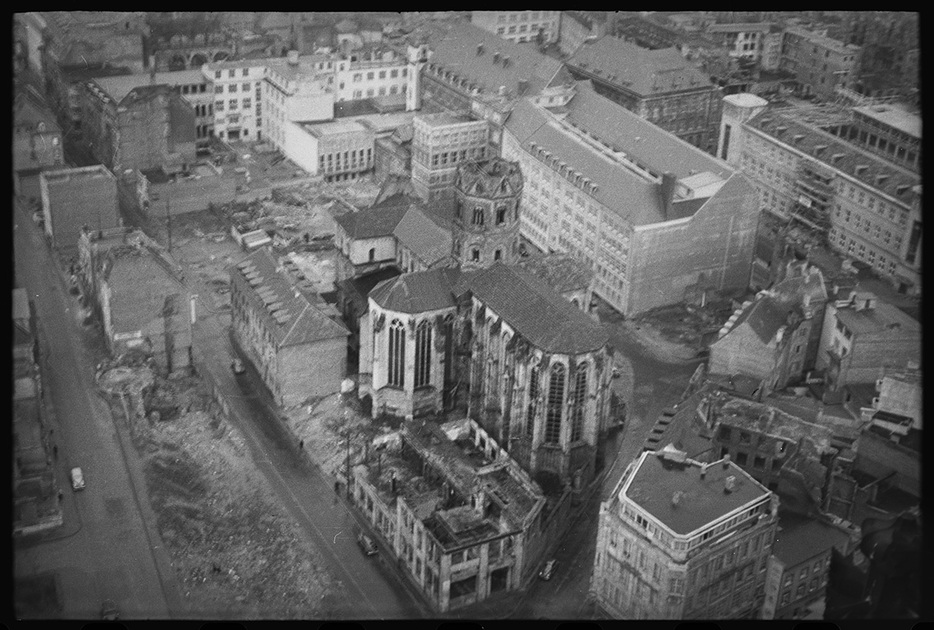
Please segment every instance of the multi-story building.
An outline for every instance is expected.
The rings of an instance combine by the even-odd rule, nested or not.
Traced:
[[[573,55],[585,42],[602,37],[606,34],[607,26],[605,16],[598,17],[591,12],[577,11],[561,11],[558,44],[559,51],[565,55]]]
[[[432,114],[417,114],[413,121],[412,154],[412,184],[416,193],[429,204],[440,204],[448,208],[454,202],[454,181],[458,166],[467,161],[487,159],[489,124],[486,120],[473,120],[465,116],[440,112]]]
[[[194,106],[167,84],[148,84],[133,88],[118,101],[103,91],[93,80],[84,85],[82,119],[83,138],[95,158],[115,172],[121,173],[128,169],[144,170],[161,168],[167,172],[184,172],[196,161],[196,130]]]
[[[211,62],[202,66],[201,70],[205,77],[211,84],[208,91],[213,91],[214,128],[216,136],[222,140],[261,140],[263,127],[263,87],[268,59],[247,59],[238,61]]]
[[[784,31],[780,69],[794,74],[799,88],[803,95],[813,95],[826,100],[834,99],[836,87],[851,88],[856,80],[861,50],[859,46],[844,43],[800,27],[790,27]]]
[[[230,268],[231,284],[230,296],[232,329],[237,345],[254,366],[278,404],[288,407],[296,406],[314,396],[325,396],[337,392],[345,375],[348,329],[340,322],[338,312],[328,313],[325,305],[314,292],[303,286],[299,287],[289,273],[287,259],[278,260],[267,250],[261,248]]]
[[[335,60],[328,55],[299,56],[297,52],[291,50],[286,59],[268,60],[262,86],[262,98],[256,98],[256,120],[259,121],[256,139],[265,139],[281,150],[286,149],[288,130],[293,123],[327,121],[334,119],[335,85],[334,71]],[[245,98],[240,111],[248,110],[249,100]]]
[[[852,123],[837,134],[860,147],[885,158],[889,161],[907,168],[915,172],[920,172],[922,147],[922,123],[920,115],[898,102],[875,103],[870,100],[868,104],[855,106],[852,110]]]
[[[739,307],[719,332],[717,340],[710,345],[709,372],[713,374],[735,375],[740,374],[758,379],[762,383],[759,387],[762,397],[785,387],[791,382],[803,380],[806,371],[814,368],[817,356],[827,295],[822,273],[814,266],[783,280]]]
[[[763,603],[767,568],[777,526],[778,498],[727,458],[707,465],[687,458],[684,452],[670,446],[656,452],[644,452],[628,466],[609,499],[601,503],[593,576],[590,588],[600,607],[615,619],[717,619],[758,617]]]
[[[17,86],[13,101],[13,122],[12,155],[15,191],[24,197],[39,197],[38,174],[43,169],[60,167],[64,165],[62,141],[62,133],[54,115],[48,108],[44,98],[31,86]]]
[[[779,524],[769,563],[765,599],[761,619],[822,619],[831,561],[834,549],[843,556],[849,555],[851,545],[849,536],[839,528],[822,520],[784,512],[779,518]]]
[[[715,290],[727,293],[747,289],[758,210],[752,187],[726,163],[690,145],[580,83],[570,101],[562,99],[560,110],[550,111],[547,97],[524,100],[516,105],[505,127],[502,156],[519,163],[524,177],[520,233],[539,250],[570,253],[590,266],[595,275],[594,293],[626,315],[683,300],[688,292]]]
[[[367,99],[376,97],[395,96],[403,99],[407,89],[409,67],[407,59],[392,49],[371,49],[367,55],[362,51],[345,54],[343,59],[335,60],[336,101],[340,102]]]
[[[745,122],[737,121],[724,136],[721,151],[727,161],[741,168],[757,189],[767,222],[785,224],[792,220],[826,239],[831,247],[843,255],[866,263],[904,292],[919,293],[921,280],[921,180],[919,174],[878,155],[879,146],[890,146],[878,132],[872,134],[877,152],[867,151],[858,144],[869,141],[869,130],[853,126],[854,115],[850,109],[830,106],[811,108],[760,108],[761,99],[753,103],[754,114]],[[919,159],[919,154],[904,147],[891,149],[905,160]]]
[[[529,477],[496,441],[474,421],[465,418],[441,424],[430,421],[407,421],[399,431],[383,436],[367,450],[367,459],[352,468],[350,496],[406,575],[438,612],[447,612],[505,592],[517,590],[529,582],[544,552],[542,524],[548,509],[547,500],[538,484]]]
[[[471,23],[489,32],[494,33],[503,38],[516,43],[535,42],[540,41],[545,44],[558,41],[561,17],[561,11],[471,11]]]
[[[719,89],[675,48],[653,50],[641,47],[616,37],[607,36],[582,46],[566,63],[569,70],[579,80],[590,80],[598,93],[686,141],[710,153],[714,152],[720,119],[721,97]]]
[[[192,331],[191,304],[192,298],[180,277],[181,270],[159,245],[140,231],[127,228],[116,228],[109,230],[83,231],[79,243],[78,275],[102,324],[107,344],[112,355],[118,356],[131,349],[141,350],[153,356],[157,365],[168,373],[186,369],[191,365]]]
[[[852,11],[844,13],[844,20],[847,25],[846,42],[861,46],[863,50],[854,89],[860,93],[869,96],[899,95],[917,104],[920,98],[920,42],[919,13],[906,11]]]
[[[496,262],[513,265],[519,258],[520,199],[522,195],[523,179],[518,163],[495,158],[491,160],[466,162],[456,169],[455,189],[456,195],[452,234],[454,256],[463,268],[483,267]]]
[[[760,63],[763,57],[765,38],[770,31],[772,25],[768,23],[726,23],[709,25],[706,30],[707,35],[725,47],[731,57],[741,58]]]
[[[125,96],[133,89],[149,85],[169,85],[185,100],[192,104],[195,114],[195,132],[196,146],[200,149],[206,148],[214,131],[214,118],[213,111],[214,95],[209,82],[199,69],[168,72],[142,73],[94,78],[94,83],[116,103],[120,103]]]
[[[44,36],[44,52],[47,56],[43,64],[48,70],[50,61],[61,68],[80,65],[85,66],[101,64],[126,67],[135,72],[143,72],[148,65],[145,42],[150,33],[144,12],[117,11],[113,12],[90,11],[45,11],[40,13],[45,23]]]
[[[40,172],[39,181],[45,232],[51,240],[53,247],[72,251],[77,249],[80,237],[85,227],[95,231],[118,227],[120,221],[118,217],[117,184],[114,175],[102,165]]]
[[[608,336],[604,328],[536,278],[516,267],[493,263],[491,267],[474,271],[446,268],[406,274],[379,283],[369,294],[369,310],[360,323],[360,395],[371,397],[374,416],[384,411],[399,416],[423,416],[466,403],[467,411],[535,480],[552,479],[557,486],[580,492],[594,479],[597,453],[606,430],[612,360],[607,349]]]
[[[888,369],[905,367],[909,361],[920,362],[920,323],[897,308],[871,293],[857,289],[847,298],[828,302],[817,360],[817,369],[824,369],[824,383],[828,390],[833,391],[847,384],[862,383],[875,383]]]
[[[373,155],[375,136],[373,128],[354,119],[346,119],[316,124],[289,123],[286,129],[285,142],[282,147],[283,153],[311,175],[323,175],[325,181],[342,181],[355,179],[373,168],[374,160]]]

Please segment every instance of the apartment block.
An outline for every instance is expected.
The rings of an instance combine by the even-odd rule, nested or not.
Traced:
[[[557,111],[545,96],[521,101],[512,112],[503,135],[503,159],[518,161],[525,180],[522,197],[521,235],[541,251],[569,253],[588,265],[595,274],[594,293],[626,315],[681,301],[691,293],[744,291],[748,286],[758,209],[751,185],[728,164],[692,146],[588,88],[587,83],[578,83],[572,99],[562,101]]]
[[[750,619],[759,617],[763,601],[768,565],[778,522],[778,498],[727,458],[707,465],[687,458],[684,452],[670,446],[657,452],[645,451],[629,465],[608,499],[601,504],[593,575],[590,590],[601,608],[613,619]]]
[[[861,51],[861,47],[851,44],[847,44],[800,27],[790,27],[784,31],[780,69],[794,74],[799,88],[803,96],[812,95],[827,100],[834,99],[836,87],[850,88],[855,84]]]
[[[285,59],[268,60],[262,86],[262,99],[257,100],[257,116],[261,123],[257,140],[264,138],[278,148],[284,151],[287,141],[288,129],[295,123],[329,121],[334,118],[335,86],[334,69],[336,61],[329,55],[300,56],[292,50]],[[264,105],[266,110],[264,118],[261,113]]]
[[[214,130],[217,137],[224,141],[251,140],[261,140],[263,127],[263,81],[266,73],[267,59],[212,62],[202,66],[201,71],[210,83],[209,91],[213,91]]]
[[[356,51],[335,62],[336,101],[340,102],[367,99],[377,97],[393,97],[404,99],[408,81],[408,60],[402,55],[391,49],[373,49],[367,55],[362,51]]]
[[[540,34],[543,43],[551,43],[558,40],[559,35],[561,11],[471,11],[471,23],[485,30],[498,35],[503,38],[517,43],[536,42]]]
[[[412,184],[416,193],[427,203],[452,207],[454,196],[454,184],[458,166],[468,161],[483,160],[488,157],[489,123],[484,120],[473,120],[468,117],[441,112],[432,114],[417,114],[413,122],[412,153]]]

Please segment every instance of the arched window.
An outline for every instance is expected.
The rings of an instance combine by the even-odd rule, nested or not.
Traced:
[[[546,418],[544,443],[556,444],[560,441],[560,437],[562,413],[562,405],[564,397],[565,381],[565,368],[561,363],[556,363],[551,370],[546,413]]]
[[[375,259],[375,248],[370,248],[368,252],[368,258],[369,262],[373,262]]]
[[[529,438],[533,436],[535,418],[537,414],[537,401],[539,394],[539,370],[538,366],[533,366],[530,372],[529,381],[529,397],[526,421],[526,434]]]
[[[388,333],[389,337],[388,381],[390,386],[399,387],[404,387],[405,353],[405,331],[403,323],[399,320],[395,318],[390,325]]]
[[[473,215],[473,224],[481,226],[484,225],[484,213],[482,207],[478,206],[474,208]]]
[[[414,387],[422,387],[430,384],[431,359],[431,343],[432,333],[430,321],[424,320],[416,327],[415,350],[415,366]]]
[[[497,261],[501,260],[501,251],[500,249],[496,249],[494,253],[494,260]]]
[[[586,402],[587,382],[587,363],[581,363],[577,368],[573,390],[571,396],[571,442],[575,442],[581,440],[583,436],[583,432]]]
[[[473,248],[471,251],[471,260],[474,262],[479,262],[480,260],[480,250],[477,248]]]

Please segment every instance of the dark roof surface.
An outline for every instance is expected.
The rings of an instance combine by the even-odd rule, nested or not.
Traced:
[[[736,320],[727,335],[746,324],[754,331],[763,344],[768,344],[774,337],[778,329],[786,323],[788,315],[795,309],[796,305],[792,302],[779,300],[767,295],[756,300],[745,309]]]
[[[388,310],[403,313],[417,313],[455,307],[456,303],[452,289],[461,271],[456,268],[442,268],[406,274],[379,283],[370,293],[369,297],[382,307]]]
[[[531,256],[522,260],[517,264],[520,268],[537,277],[554,290],[560,293],[588,287],[593,278],[593,271],[588,267],[570,255],[557,253],[538,256]]]
[[[701,468],[695,465],[676,465],[663,460],[654,453],[645,453],[625,491],[626,496],[678,534],[687,534],[704,526],[754,500],[770,493],[733,462],[728,462],[726,470],[720,461],[708,466],[705,479],[700,478]],[[735,476],[735,487],[731,493],[726,493],[724,489],[726,476]],[[675,493],[682,492],[677,506],[671,501]]]
[[[822,553],[835,546],[842,551],[849,543],[848,535],[831,525],[814,519],[801,516],[796,514],[782,512],[779,517],[779,527],[771,552],[782,561],[785,565],[789,569]]]
[[[336,222],[341,226],[350,238],[357,239],[374,238],[392,236],[393,232],[407,210],[407,206],[400,204],[389,204],[385,206],[374,207],[354,212],[350,212],[335,218]]]

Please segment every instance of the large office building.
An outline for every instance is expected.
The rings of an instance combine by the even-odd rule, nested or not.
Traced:
[[[849,88],[855,84],[861,51],[860,47],[852,44],[847,44],[800,27],[792,27],[785,30],[783,37],[780,69],[794,74],[801,93],[805,95],[813,95],[826,100],[834,99],[836,87]]]
[[[428,203],[450,204],[453,200],[454,182],[458,166],[466,161],[483,160],[487,158],[489,130],[489,123],[485,120],[473,120],[466,116],[441,112],[433,114],[418,114],[413,121],[412,154],[412,184],[416,193]]]
[[[767,568],[776,531],[778,502],[777,497],[727,458],[708,464],[686,458],[686,454],[670,445],[657,452],[647,451],[629,465],[609,498],[601,504],[591,593],[605,612],[615,619],[749,619],[759,617],[764,598]]]
[[[721,95],[718,88],[674,47],[654,50],[638,46],[619,38],[608,36],[584,45],[565,63],[576,79],[592,81],[595,91],[695,146],[712,153],[716,146],[716,136],[720,119]]]
[[[720,151],[720,156],[744,171],[758,191],[766,222],[785,225],[792,220],[828,240],[830,246],[844,256],[866,263],[905,293],[920,293],[922,249],[921,178],[916,166],[920,161],[920,121],[884,108],[823,106],[813,107],[764,107],[764,100],[744,94],[726,97]]]
[[[471,11],[471,23],[489,32],[494,33],[505,39],[517,43],[535,42],[550,43],[558,40],[561,17],[561,11]]]
[[[569,253],[588,265],[595,273],[594,293],[624,314],[633,314],[712,291],[728,293],[747,289],[759,211],[751,184],[726,163],[685,142],[599,94],[583,82],[577,84],[576,94],[557,109],[544,97],[523,100],[512,111],[503,136],[503,158],[519,162],[525,181],[522,199],[521,234],[541,251]]]

